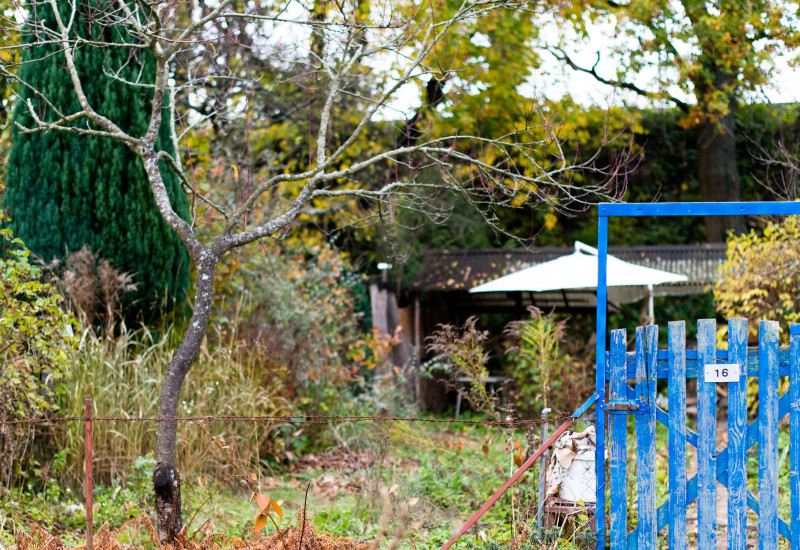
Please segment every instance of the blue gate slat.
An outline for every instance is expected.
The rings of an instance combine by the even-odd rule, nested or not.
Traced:
[[[779,415],[778,404],[779,395],[778,358],[778,346],[779,324],[773,321],[761,321],[759,327],[759,389],[758,410],[760,423],[758,452],[759,458],[759,503],[761,511],[758,522],[759,546],[760,550],[775,550],[778,544],[778,443],[777,439]]]
[[[656,486],[656,442],[655,438],[656,420],[656,374],[655,370],[658,335],[658,326],[648,326],[645,333],[645,327],[637,327],[636,334],[637,374],[636,379],[636,398],[648,404],[648,413],[636,415],[637,456],[636,467],[637,471],[638,519],[635,538],[638,550],[657,550]]]
[[[657,372],[658,378],[664,379],[668,379],[668,350],[659,350],[657,358]],[[747,373],[749,377],[758,377],[758,350],[754,349],[749,349],[747,356]],[[697,350],[686,350],[687,372],[687,378],[697,378]],[[780,376],[789,376],[789,348],[784,347],[779,349],[779,370]],[[628,378],[631,379],[635,378],[636,368],[635,357],[635,353],[627,353],[627,362]],[[734,362],[729,360],[729,354],[728,350],[717,350],[716,357],[716,363],[725,363]],[[608,377],[608,371],[606,371],[606,377]]]
[[[609,474],[610,472],[610,526],[611,532],[610,541],[612,550],[625,550],[627,538],[627,484],[626,480],[627,460],[627,414],[611,414],[611,452]],[[611,399],[627,399],[627,381],[625,363],[626,341],[626,329],[619,329],[611,332],[610,348],[611,352]]]
[[[669,413],[660,408],[656,408],[656,417],[659,423],[669,428]],[[687,427],[685,430],[686,435],[688,444],[696,448],[698,447],[698,437],[696,433]]]
[[[728,550],[746,550],[747,494],[747,373],[743,368],[739,382],[728,384],[728,445],[727,454],[728,518]],[[748,324],[746,319],[736,318],[728,320],[728,346],[729,362],[744,365],[747,354],[747,336]],[[721,454],[718,461],[722,462]]]
[[[790,329],[790,428],[790,479],[791,501],[791,549],[800,549],[800,324],[791,324]]]
[[[719,453],[717,461],[717,480],[724,483],[727,477],[728,448]],[[658,530],[660,531],[667,526],[670,518],[671,500],[661,505],[658,510]],[[756,419],[748,426],[747,433],[747,447],[748,449],[758,442],[760,420]],[[789,393],[785,393],[779,400],[779,417],[782,418],[789,413],[790,397]],[[697,495],[696,477],[691,480],[687,485],[687,505],[692,503]],[[781,518],[778,524],[784,523]],[[785,532],[789,533],[787,525]],[[748,505],[752,504],[748,498]],[[780,530],[782,535],[784,530]]]
[[[782,519],[778,517],[778,522],[777,526],[779,534],[788,540],[790,540],[791,532],[789,525]],[[759,518],[760,516],[760,508],[758,500],[749,490],[747,493],[747,501],[748,505]],[[777,545],[773,547],[777,549]],[[795,548],[793,545],[791,548]]]
[[[670,429],[669,434],[669,550],[681,550],[686,548],[687,541],[686,532],[686,488],[686,334],[684,321],[669,322],[668,329],[669,376],[668,396]]]
[[[698,550],[716,550],[716,394],[716,383],[705,382],[703,365],[716,363],[716,321],[712,319],[700,319],[698,323],[698,379],[697,388],[698,434],[703,434],[699,441],[697,456],[698,470],[697,474],[698,486]]]
[[[658,519],[658,530],[660,531],[667,526],[669,519],[669,503],[668,502],[660,506],[657,513]],[[695,475],[687,484],[687,505],[692,503],[696,499],[697,493],[697,480]],[[746,499],[748,507],[758,516],[760,512],[758,501],[754,495],[748,491]],[[789,541],[790,537],[790,527],[782,518],[778,518],[778,533]],[[725,477],[725,470],[719,471],[717,479],[722,482]],[[724,468],[718,462],[718,469]],[[631,543],[629,539],[629,548],[632,548]],[[720,453],[720,462],[722,459],[722,453]]]

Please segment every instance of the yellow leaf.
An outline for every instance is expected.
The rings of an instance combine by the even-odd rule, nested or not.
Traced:
[[[415,497],[408,501],[408,506],[411,507],[418,503],[419,499],[420,498]]]
[[[257,533],[266,527],[268,520],[268,515],[260,512],[254,517],[254,529],[256,533]]]
[[[269,504],[272,508],[278,515],[281,519],[283,516],[282,510],[280,507],[277,502],[271,500]]]

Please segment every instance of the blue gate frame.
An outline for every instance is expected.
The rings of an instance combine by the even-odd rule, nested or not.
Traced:
[[[605,512],[606,498],[605,468],[606,426],[604,410],[606,382],[610,373],[606,373],[607,329],[607,265],[608,243],[608,217],[626,217],[705,216],[773,215],[778,216],[800,215],[800,202],[733,202],[729,203],[601,203],[598,207],[598,275],[596,321],[596,389],[594,397],[597,406],[595,418],[597,439],[596,460],[597,490],[596,515],[596,533],[598,550],[606,549],[606,516]]]

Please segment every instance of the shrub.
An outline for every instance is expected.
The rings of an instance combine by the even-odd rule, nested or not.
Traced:
[[[451,325],[440,325],[438,330],[428,337],[428,351],[436,355],[428,363],[449,373],[453,380],[453,387],[467,399],[475,409],[493,416],[497,416],[494,400],[486,391],[486,379],[488,375],[487,364],[489,357],[485,347],[489,332],[476,329],[477,317],[472,316],[466,321],[463,327],[458,327]],[[466,377],[471,380],[466,390],[455,381],[459,377]]]
[[[122,273],[107,260],[85,246],[78,251],[68,254],[64,263],[56,258],[44,268],[51,282],[63,291],[72,310],[85,318],[88,323],[93,325],[103,323],[107,332],[111,331],[115,323],[123,320],[122,304],[125,296],[129,293],[135,291],[138,285],[134,282],[134,275],[127,273]]]
[[[361,336],[361,315],[356,311],[355,294],[362,282],[343,253],[325,243],[318,243],[308,247],[263,243],[260,247],[236,252],[237,256],[221,268],[217,289],[223,297],[217,305],[215,340],[222,343],[246,342],[252,353],[257,354],[265,373],[279,373],[290,397],[296,401],[298,409],[309,414],[329,414],[346,400],[343,393],[353,389],[361,374],[379,364],[381,360],[370,349],[380,350],[381,344],[372,335]]]
[[[714,288],[715,305],[718,312],[726,317],[744,317],[749,319],[749,331],[752,337],[757,333],[759,319],[770,319],[779,321],[783,324],[800,322],[800,280],[798,274],[800,267],[800,217],[794,216],[786,218],[779,223],[769,222],[760,234],[753,230],[744,235],[729,237],[725,264],[720,268],[720,278]]]
[[[593,391],[594,378],[588,362],[568,353],[565,348],[566,320],[558,320],[554,314],[544,314],[537,308],[531,306],[529,319],[508,324],[506,331],[518,344],[508,350],[508,372],[514,383],[514,388],[518,408],[522,414],[529,415],[548,406],[557,412],[569,413]]]
[[[0,227],[0,292],[3,302],[0,318],[0,420],[4,421],[42,417],[54,409],[53,399],[55,391],[60,389],[69,364],[69,351],[74,344],[73,318],[61,308],[61,297],[54,287],[39,280],[40,270],[29,263],[29,252],[22,242],[6,227]],[[14,477],[22,472],[22,464],[30,455],[33,430],[27,427],[2,424],[0,428],[0,470],[3,484],[8,486]],[[0,210],[0,223],[8,222]]]

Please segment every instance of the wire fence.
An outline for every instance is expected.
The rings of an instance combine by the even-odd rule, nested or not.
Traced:
[[[505,411],[506,418],[492,419],[432,418],[408,416],[304,415],[294,415],[214,416],[210,415],[170,417],[118,416],[94,416],[93,411],[93,401],[88,397],[85,401],[85,416],[23,418],[10,420],[0,420],[0,427],[15,426],[51,425],[78,422],[85,423],[84,433],[85,441],[85,457],[84,472],[85,476],[86,550],[92,550],[93,538],[93,442],[92,427],[94,422],[125,423],[159,423],[166,422],[195,424],[205,435],[214,439],[201,425],[205,423],[220,422],[228,423],[239,422],[297,425],[365,423],[369,422],[382,423],[392,422],[419,423],[446,425],[478,425],[508,428],[528,428],[554,423],[561,426],[519,469],[470,521],[474,523],[525,470],[538,459],[544,463],[546,456],[545,451],[564,430],[575,421],[581,421],[575,415],[549,416],[532,419],[518,419]],[[450,543],[454,542],[459,536],[455,536]],[[229,457],[235,465],[236,461]],[[546,437],[543,431],[542,438]]]
[[[415,422],[439,424],[474,425],[480,425],[510,427],[517,427],[564,421],[572,416],[568,415],[552,417],[545,419],[522,419],[508,418],[500,420],[482,419],[451,419],[412,417],[380,416],[305,415],[225,416],[152,417],[129,417],[117,416],[111,417],[90,415],[84,416],[30,418],[11,420],[0,420],[0,426],[11,425],[42,424],[49,424],[92,421],[97,422],[187,422],[191,423],[204,422],[238,422],[302,424],[333,424],[367,422]]]

